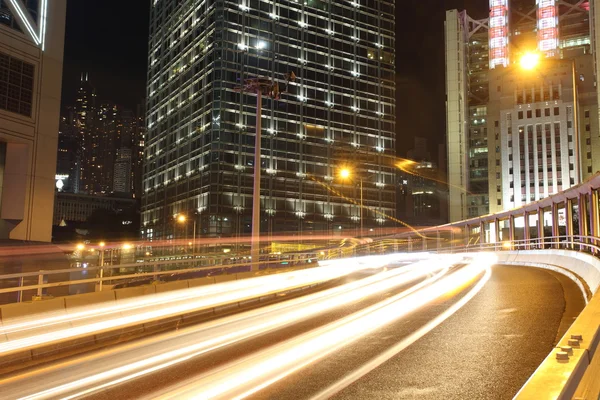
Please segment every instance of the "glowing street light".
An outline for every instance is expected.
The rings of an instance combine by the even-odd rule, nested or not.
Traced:
[[[186,219],[185,215],[180,214],[180,215],[177,216],[177,222],[181,223],[185,223]]]
[[[80,251],[83,250],[84,250],[85,246],[83,243],[80,243],[76,245],[76,249]]]
[[[362,236],[363,228],[363,181],[362,177],[359,177],[360,189],[360,217],[359,215],[360,221],[360,232]],[[340,177],[343,179],[348,179],[352,176],[352,171],[348,168],[342,168],[339,173]]]
[[[527,52],[522,56],[520,60],[520,67],[526,70],[532,70],[536,68],[539,64],[540,60],[540,55],[537,53],[531,52]]]
[[[342,179],[347,179],[351,176],[351,172],[348,168],[345,168],[341,169],[339,174]]]
[[[105,248],[105,242],[101,241],[99,244],[99,247],[103,248],[104,246]]]
[[[129,250],[133,248],[133,245],[128,243],[126,243],[122,245],[122,249],[125,250]]]
[[[580,158],[579,151],[580,153],[579,136],[579,103],[576,73],[575,59],[570,59],[572,76],[573,100],[573,114],[575,122],[573,125],[575,145],[575,174],[577,178],[576,183],[580,183],[582,178],[581,175]],[[527,52],[520,58],[520,67],[524,70],[530,71],[536,69],[540,63],[541,59],[540,53],[534,52]]]

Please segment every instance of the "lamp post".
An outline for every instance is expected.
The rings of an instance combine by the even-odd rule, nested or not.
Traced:
[[[100,266],[99,275],[100,279],[99,284],[99,291],[102,291],[103,287],[103,274],[104,256],[104,252],[105,242],[100,242],[99,245],[100,249],[99,250],[99,268]]]
[[[255,139],[253,197],[252,215],[251,268],[252,271],[257,271],[259,267],[260,249],[260,194],[261,172],[261,132],[262,128],[261,124],[262,114],[262,96],[266,95],[279,100],[280,92],[278,83],[268,78],[252,78],[245,79],[242,85],[236,88],[236,91],[256,94],[256,116]],[[294,81],[296,77],[294,73],[291,72],[285,75],[286,82]]]
[[[192,251],[192,255],[193,257],[195,253],[196,231],[196,218],[194,218],[193,223],[193,232]],[[181,224],[185,224],[187,220],[186,216],[182,214],[177,214],[176,217],[177,222]],[[186,232],[187,234],[187,229]]]
[[[360,233],[362,236],[363,228],[363,180],[362,176],[359,176],[360,199],[360,209],[359,213],[360,225]],[[340,177],[343,179],[351,179],[352,174],[351,170],[347,168],[344,168],[340,170]]]

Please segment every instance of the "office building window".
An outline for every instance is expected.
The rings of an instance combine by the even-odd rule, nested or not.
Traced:
[[[528,119],[532,118],[532,110],[528,110],[527,113],[527,117]]]
[[[523,119],[523,111],[519,111],[518,114],[518,119]]]
[[[590,114],[589,110],[585,110],[584,114],[585,118],[589,118]]]
[[[537,118],[541,117],[541,109],[536,109],[536,116]]]
[[[585,128],[586,132],[590,132],[590,124],[586,124]]]
[[[559,107],[554,107],[554,115],[557,116],[559,115]]]
[[[545,116],[550,116],[550,108],[545,108],[544,113]]]
[[[31,116],[33,96],[34,70],[34,65],[28,63],[0,52],[0,109],[6,110],[12,112],[27,116]]]

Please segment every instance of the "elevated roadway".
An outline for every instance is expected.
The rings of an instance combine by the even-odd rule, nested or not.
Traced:
[[[65,390],[59,395],[76,394],[91,398],[116,399],[203,396],[202,391],[216,386],[221,376],[234,377],[249,373],[261,361],[305,343],[325,332],[335,324],[347,323],[357,319],[361,312],[371,316],[384,304],[398,297],[398,308],[388,310],[397,313],[389,322],[362,333],[360,323],[352,328],[348,339],[342,339],[343,331],[333,334],[343,345],[328,354],[327,347],[319,355],[310,355],[310,347],[299,353],[285,353],[288,364],[243,384],[239,383],[214,398],[233,398],[238,389],[254,398],[303,399],[335,397],[343,399],[428,398],[512,398],[548,353],[584,304],[580,289],[564,276],[545,270],[509,266],[494,267],[488,281],[483,269],[449,290],[433,294],[432,300],[404,315],[403,309],[410,311],[417,299],[409,297],[445,278],[435,275],[444,269],[443,264],[406,279],[394,278],[391,274],[407,265],[403,263],[388,268],[386,279],[375,283],[379,274],[372,272],[353,282],[353,291],[398,279],[396,284],[352,297],[323,297],[325,292],[305,296],[302,304],[297,299],[169,333],[149,337],[11,373],[0,380],[0,388],[7,397],[56,398],[60,393],[52,391],[62,385]],[[203,341],[210,337],[221,341],[228,334],[233,339],[201,351],[182,350],[183,358],[169,365],[153,364],[137,370],[115,370]],[[241,331],[272,321],[272,329],[258,330],[252,335],[240,335]],[[455,262],[447,277],[467,269],[468,259]],[[94,376],[98,381],[70,388],[73,383]],[[301,313],[287,320],[280,318],[290,312]],[[360,286],[357,281],[372,279],[371,285]],[[113,375],[105,379],[97,376],[111,371]],[[311,305],[320,309],[305,314]],[[338,294],[347,292],[337,287]],[[389,316],[387,309],[380,317]],[[307,301],[315,295],[313,304]]]

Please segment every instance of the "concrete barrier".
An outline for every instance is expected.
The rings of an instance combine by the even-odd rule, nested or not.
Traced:
[[[511,264],[546,268],[562,273],[576,282],[582,290],[584,297],[590,301],[555,347],[521,389],[514,398],[520,400],[571,399],[575,394],[590,364],[594,360],[594,356],[599,357],[596,351],[600,342],[600,295],[598,291],[600,284],[600,260],[589,254],[570,250],[547,249],[541,250],[497,251],[499,264],[506,263]],[[559,352],[562,359],[556,357]]]
[[[214,277],[216,285],[218,283],[233,281],[237,279],[236,274],[232,274],[230,275],[218,275]]]
[[[188,282],[190,288],[195,287],[207,285],[215,284],[215,280],[214,277],[205,277],[201,278],[197,278],[191,279]]]
[[[590,254],[571,250],[549,249],[544,250],[523,250],[515,251],[497,252],[500,261],[508,261],[516,263],[521,262],[532,262],[559,266],[575,274],[583,279],[588,287],[592,295],[596,293],[600,286],[600,260]]]
[[[39,314],[43,313],[45,317],[59,316],[63,316],[67,314],[64,297],[46,300],[24,303],[16,303],[4,305],[0,308],[0,312],[2,317],[2,323],[7,326],[9,323],[26,322],[34,321],[39,319]],[[9,340],[14,340],[23,337],[24,333],[18,331],[5,334]],[[32,333],[45,333],[45,328],[41,327],[27,332],[27,337]],[[70,327],[72,326],[70,322],[65,322],[56,326]]]
[[[163,293],[169,291],[175,290],[188,289],[189,288],[189,284],[187,280],[180,280],[182,281],[165,282],[167,283],[157,284],[156,287],[156,293]]]

